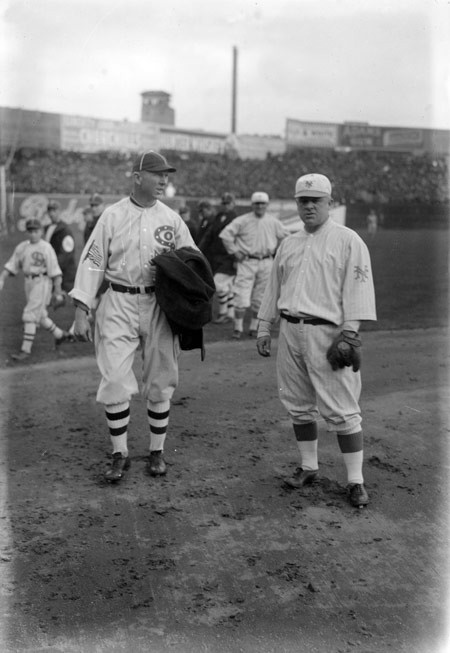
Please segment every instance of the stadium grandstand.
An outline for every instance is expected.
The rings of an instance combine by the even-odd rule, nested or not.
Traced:
[[[287,119],[285,138],[253,135],[220,134],[197,130],[179,129],[174,124],[174,113],[170,106],[168,94],[156,91],[143,93],[142,122],[112,121],[0,107],[0,153],[2,230],[15,223],[20,212],[17,202],[27,195],[57,195],[75,198],[79,206],[86,203],[86,196],[93,192],[99,192],[112,200],[129,192],[131,161],[139,150],[156,149],[166,155],[178,167],[174,182],[178,201],[195,203],[199,198],[217,199],[225,191],[232,190],[245,205],[252,191],[263,188],[276,201],[292,201],[292,190],[297,177],[312,170],[319,171],[330,178],[339,195],[334,199],[340,204],[355,208],[348,215],[361,220],[368,206],[375,207],[389,217],[391,207],[395,207],[396,219],[418,224],[422,220],[448,223],[449,189],[449,132],[442,130],[378,127],[363,123],[323,124]]]

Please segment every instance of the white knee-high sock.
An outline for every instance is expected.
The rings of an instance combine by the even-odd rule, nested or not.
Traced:
[[[347,482],[350,484],[363,484],[364,480],[362,471],[363,461],[363,451],[358,451],[351,453],[343,453],[343,458],[347,473]]]

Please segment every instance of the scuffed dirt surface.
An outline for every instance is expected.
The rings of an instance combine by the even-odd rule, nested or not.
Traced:
[[[208,343],[206,360],[201,363],[198,351],[181,354],[181,382],[174,398],[166,449],[168,476],[154,480],[144,473],[148,439],[144,400],[133,399],[129,441],[132,466],[121,485],[107,485],[101,476],[109,460],[109,444],[102,407],[94,402],[99,376],[92,355],[0,370],[1,395],[2,545],[0,557],[1,651],[12,653],[47,651],[54,653],[140,652],[163,653],[443,653],[447,623],[448,535],[448,332],[444,329],[364,333],[363,398],[366,484],[371,498],[369,507],[359,512],[346,504],[345,475],[335,437],[320,429],[320,479],[302,492],[285,489],[281,480],[298,465],[293,431],[276,394],[275,358],[261,359],[252,341]]]

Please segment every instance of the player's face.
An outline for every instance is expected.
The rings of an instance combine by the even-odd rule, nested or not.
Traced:
[[[267,209],[267,203],[263,202],[256,202],[252,204],[252,207],[255,215],[259,218],[263,217]]]
[[[329,216],[329,208],[331,200],[327,197],[301,197],[296,198],[298,211],[299,215],[305,226],[305,230],[310,233],[314,232],[325,223]]]
[[[136,197],[145,203],[152,204],[158,199],[164,197],[165,190],[169,179],[167,172],[157,172],[141,171],[135,174],[135,190],[137,190]]]
[[[42,235],[42,230],[41,228],[39,229],[28,229],[27,232],[30,242],[34,244],[38,242],[41,239]]]

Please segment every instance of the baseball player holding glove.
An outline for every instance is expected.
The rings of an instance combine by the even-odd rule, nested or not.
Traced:
[[[333,221],[329,216],[332,188],[328,178],[320,174],[306,174],[296,181],[295,196],[303,229],[285,239],[279,247],[259,312],[257,347],[259,354],[269,357],[271,349],[271,328],[276,319],[281,318],[277,357],[277,374],[280,400],[291,417],[302,464],[285,482],[289,487],[300,488],[313,482],[318,475],[318,437],[317,420],[320,414],[324,419],[329,432],[336,432],[346,469],[349,501],[353,506],[362,507],[369,501],[363,478],[363,438],[359,400],[361,388],[360,366],[361,362],[360,320],[376,320],[375,299],[369,252],[364,242],[354,231]]]
[[[105,473],[106,481],[119,482],[130,465],[128,450],[128,430],[131,396],[139,391],[133,368],[134,357],[140,345],[142,352],[142,393],[147,402],[147,412],[150,434],[148,469],[151,476],[162,476],[167,472],[163,452],[169,418],[170,401],[178,382],[178,358],[180,351],[179,339],[173,333],[166,317],[157,303],[154,290],[156,268],[152,261],[157,254],[185,247],[192,247],[198,251],[186,225],[180,216],[161,201],[168,182],[168,173],[176,170],[158,153],[151,151],[140,156],[133,166],[133,189],[130,197],[124,198],[104,210],[87,242],[81,255],[73,290],[69,293],[76,305],[74,333],[78,340],[92,340],[88,314],[95,304],[97,292],[105,278],[110,286],[103,295],[95,315],[95,346],[97,363],[102,376],[96,400],[105,406],[106,418],[112,445],[112,466]]]
[[[28,235],[28,239],[18,244],[0,275],[0,292],[8,276],[16,276],[20,269],[24,273],[26,304],[22,313],[23,329],[23,339],[21,351],[11,355],[14,360],[25,360],[30,355],[38,326],[42,326],[53,335],[56,346],[68,339],[68,333],[56,325],[48,315],[47,309],[48,305],[64,301],[64,294],[61,289],[62,273],[53,247],[42,239],[43,229],[39,220],[33,218],[26,221],[26,228]]]

